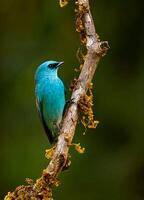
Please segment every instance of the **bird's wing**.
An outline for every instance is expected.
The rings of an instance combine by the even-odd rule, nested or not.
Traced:
[[[36,106],[41,120],[45,131],[48,137],[50,143],[52,144],[55,140],[52,134],[52,133],[48,127],[44,118],[43,111],[43,106],[42,101],[37,98],[36,99]]]

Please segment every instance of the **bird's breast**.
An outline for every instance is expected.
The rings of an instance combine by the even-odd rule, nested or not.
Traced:
[[[57,121],[61,120],[65,103],[64,85],[60,79],[55,79],[57,80],[47,80],[45,84],[44,83],[43,92],[43,108],[44,116],[48,122],[50,120]]]

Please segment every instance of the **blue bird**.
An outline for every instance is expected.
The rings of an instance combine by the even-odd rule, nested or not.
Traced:
[[[65,104],[65,88],[63,83],[62,80],[58,77],[57,72],[59,68],[63,63],[64,62],[51,61],[47,61],[43,63],[37,68],[35,75],[35,86],[36,104],[39,115],[45,131],[51,144],[55,142],[58,136],[59,128],[60,130],[60,125],[62,118],[64,110]]]

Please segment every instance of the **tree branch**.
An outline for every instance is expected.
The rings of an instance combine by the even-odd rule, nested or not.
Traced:
[[[52,157],[50,163],[44,171],[42,177],[35,182],[28,186],[21,186],[22,188],[18,188],[12,193],[8,193],[5,199],[8,200],[12,199],[12,195],[15,196],[20,194],[24,195],[22,199],[25,199],[25,195],[27,194],[29,198],[34,197],[37,199],[41,199],[40,196],[44,199],[51,199],[51,186],[57,183],[56,178],[62,170],[65,165],[66,165],[68,156],[68,152],[74,136],[77,122],[78,118],[78,104],[80,100],[86,93],[88,89],[93,77],[101,57],[105,55],[109,47],[107,41],[100,41],[96,32],[93,20],[90,9],[89,0],[76,0],[76,29],[80,35],[81,41],[85,46],[87,50],[87,54],[85,57],[83,67],[76,83],[71,97],[72,103],[68,106],[67,111],[64,117],[61,130],[58,139],[57,143],[54,149]]]
[[[77,28],[80,33],[81,34],[83,30],[85,31],[86,45],[87,51],[87,55],[86,55],[83,67],[78,79],[71,97],[72,101],[63,120],[62,128],[56,146],[53,157],[48,166],[46,170],[51,176],[56,177],[57,177],[66,163],[68,155],[69,148],[71,143],[74,136],[75,131],[78,117],[78,103],[83,95],[85,95],[86,92],[92,79],[99,62],[101,57],[104,56],[109,47],[107,41],[102,42],[101,43],[97,37],[94,24],[90,10],[89,1],[90,0],[79,0],[76,2],[77,6],[77,21],[81,23],[77,24]],[[80,27],[80,25],[84,26],[85,27]]]

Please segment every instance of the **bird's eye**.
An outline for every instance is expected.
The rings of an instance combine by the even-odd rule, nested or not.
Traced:
[[[49,64],[48,67],[51,68],[57,68],[55,67],[59,64],[55,63],[51,63],[53,64]]]

